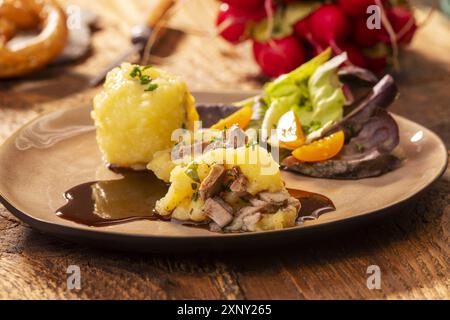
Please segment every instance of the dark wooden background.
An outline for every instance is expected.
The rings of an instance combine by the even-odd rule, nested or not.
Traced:
[[[404,299],[450,299],[449,241],[450,221],[450,174],[448,169],[444,176],[414,203],[390,216],[373,219],[316,237],[301,239],[285,248],[229,253],[185,255],[166,254],[162,255],[110,252],[63,242],[32,230],[0,206],[0,299],[108,299],[216,299],[349,299],[373,298]],[[51,68],[28,79],[0,82],[0,142],[22,124],[44,111],[89,104],[98,89],[86,88],[86,81],[127,45],[130,27],[141,21],[149,0],[72,0],[85,8],[89,8],[99,14],[101,30],[95,34],[92,55],[75,65]],[[213,0],[191,0],[169,20],[171,26],[189,30],[189,36],[173,32],[166,35],[157,49],[153,62],[184,76],[191,89],[226,89],[239,90],[259,88],[261,81],[251,57],[248,44],[232,47],[213,36],[213,22],[216,4]],[[436,13],[419,32],[412,45],[402,55],[402,69],[396,74],[402,95],[391,110],[433,129],[450,147],[450,20]],[[69,265],[77,265],[81,267],[82,290],[69,291],[66,286],[66,270]],[[369,290],[366,285],[366,270],[371,264],[381,267],[382,290]],[[424,19],[429,8],[424,0],[415,10],[420,21]]]

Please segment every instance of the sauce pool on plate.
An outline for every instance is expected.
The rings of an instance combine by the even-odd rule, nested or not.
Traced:
[[[68,202],[55,213],[60,217],[78,223],[94,227],[102,227],[141,220],[165,221],[195,227],[206,227],[209,223],[202,223],[182,222],[160,216],[154,212],[156,201],[162,198],[168,190],[168,186],[156,178],[151,172],[129,172],[122,172],[123,178],[118,180],[100,181],[84,183],[74,187],[63,194]],[[288,189],[289,193],[301,201],[301,207],[298,218],[298,223],[317,219],[322,215],[336,209],[332,201],[323,195],[294,189]]]

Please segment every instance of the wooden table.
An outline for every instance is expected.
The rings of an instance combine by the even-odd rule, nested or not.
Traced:
[[[1,206],[0,211],[0,298],[39,299],[53,298],[76,299],[130,298],[145,299],[269,299],[384,298],[395,299],[450,298],[449,288],[450,172],[449,171],[415,204],[394,215],[373,220],[316,238],[302,240],[286,248],[273,251],[227,254],[199,254],[194,256],[156,255],[144,255],[104,251],[59,241],[35,231],[15,218]],[[102,30],[95,35],[93,55],[75,66],[53,68],[30,79],[0,83],[0,140],[4,139],[26,121],[44,111],[89,104],[97,89],[85,89],[86,77],[95,73],[128,44],[129,27],[140,20],[147,1],[97,0],[71,0],[100,14]],[[207,34],[202,36],[169,34],[157,51],[169,57],[155,60],[166,68],[184,76],[192,89],[248,89],[260,87],[261,83],[247,45],[232,47],[211,36],[215,4],[208,0],[192,0],[169,21],[174,26],[188,28],[191,33]],[[437,14],[418,33],[413,44],[402,56],[402,69],[396,76],[400,84],[401,96],[392,110],[424,125],[437,132],[450,146],[450,36],[450,21]],[[82,273],[82,290],[69,291],[66,287],[66,270],[69,265],[79,265]],[[366,285],[366,270],[371,265],[377,265],[381,268],[382,283],[381,290],[369,290]],[[427,7],[421,7],[417,13],[420,19],[424,18]]]

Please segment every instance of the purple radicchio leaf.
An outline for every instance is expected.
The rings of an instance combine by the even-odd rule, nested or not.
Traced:
[[[292,156],[285,159],[283,169],[286,170],[317,178],[338,179],[350,180],[351,179],[361,179],[379,176],[395,169],[401,164],[401,160],[390,154],[380,154],[376,151],[371,152],[373,153],[366,154],[363,158],[351,160],[333,159],[315,163],[304,163],[296,161]]]
[[[339,77],[344,78],[355,78],[366,82],[373,83],[377,83],[378,79],[376,75],[369,70],[355,66],[345,66],[340,69],[338,73]]]
[[[220,104],[214,105],[206,105],[198,104],[196,107],[198,113],[201,121],[204,128],[209,128],[221,120],[227,117],[240,109],[241,108],[236,106],[230,105],[224,105]]]
[[[382,79],[373,87],[372,91],[366,99],[355,109],[350,113],[341,121],[328,130],[323,136],[327,136],[338,131],[343,130],[347,139],[355,136],[361,131],[365,124],[372,116],[379,107],[384,109],[388,108],[397,96],[398,90],[394,80],[391,75],[387,75]]]
[[[371,94],[354,110],[339,123],[326,132],[323,137],[341,130],[345,132],[347,143],[339,155],[330,160],[313,163],[306,163],[300,162],[291,156],[284,159],[283,164],[283,169],[318,178],[347,179],[359,179],[377,176],[395,169],[402,162],[390,152],[399,144],[399,129],[397,124],[390,114],[385,110],[393,102],[397,94],[397,88],[392,76],[386,76],[374,87]]]
[[[397,123],[389,113],[384,109],[378,108],[375,113],[364,125],[364,126],[356,136],[350,139],[349,143],[345,145],[339,156],[339,159],[346,160],[350,160],[363,158],[368,154],[372,153],[375,151],[381,154],[388,154],[392,152],[399,143],[399,129]]]

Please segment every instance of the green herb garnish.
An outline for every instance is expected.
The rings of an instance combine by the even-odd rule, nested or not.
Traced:
[[[142,72],[140,67],[136,66],[135,66],[130,73],[130,76],[133,78],[139,77],[139,79],[142,75]]]
[[[364,145],[357,143],[355,146],[356,150],[361,153],[362,153],[366,150],[365,149]]]
[[[355,133],[355,129],[352,124],[345,124],[344,127],[349,131],[350,135],[351,136],[355,135],[356,131]]]
[[[240,200],[245,203],[250,203],[249,199],[245,197],[240,197]]]
[[[311,132],[313,132],[321,128],[322,127],[322,123],[319,121],[312,121],[310,124],[310,128]]]
[[[320,129],[322,127],[322,123],[319,121],[312,121],[309,126],[306,125],[302,126],[302,129],[304,133],[308,135],[309,134],[315,131]]]
[[[150,83],[149,87],[144,91],[149,92],[156,90],[158,87],[158,85],[153,83]]]
[[[259,144],[258,141],[252,140],[254,141],[249,142],[246,144],[246,148],[252,148],[253,152],[258,144]]]
[[[212,144],[220,141],[222,140],[218,137],[215,137],[211,139],[210,142]]]
[[[141,85],[145,85],[149,84],[152,80],[149,76],[145,75],[143,75],[140,77],[140,81]]]
[[[136,66],[135,66],[130,73],[130,77],[134,79],[138,79],[141,85],[148,85],[148,88],[144,91],[149,92],[153,91],[158,88],[158,85],[152,82],[153,80],[150,76],[142,74],[144,73],[142,72],[146,70],[151,67],[149,66],[142,67]]]
[[[307,136],[310,132],[310,127],[305,125],[302,125],[302,130]]]
[[[196,191],[194,190],[197,190],[198,186],[198,184],[197,183],[193,183],[191,184],[192,190]]]
[[[185,172],[185,174],[189,177],[194,181],[198,183],[200,183],[200,179],[198,173],[198,164],[194,163],[192,164],[191,164]]]
[[[222,187],[223,191],[227,192],[231,192],[231,186],[233,182],[233,180],[229,180],[223,184],[222,183]]]

